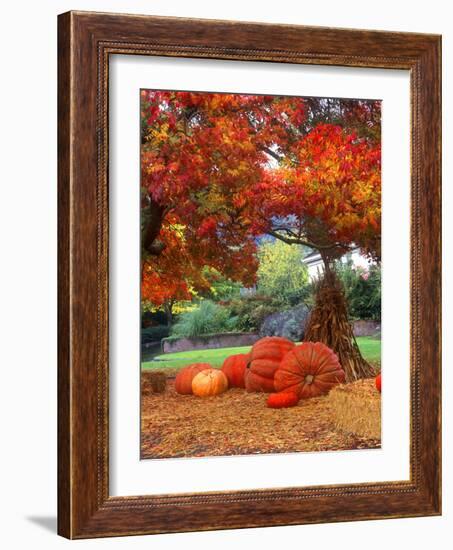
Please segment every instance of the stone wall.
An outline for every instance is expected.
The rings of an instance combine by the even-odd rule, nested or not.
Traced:
[[[217,333],[188,338],[167,338],[163,339],[161,344],[163,353],[168,353],[188,351],[204,349],[212,349],[230,347],[251,346],[260,338],[259,334],[251,333]],[[360,320],[353,322],[353,328],[355,336],[372,336],[376,335],[380,332],[381,326],[380,322]]]
[[[177,338],[179,339],[168,338],[162,340],[162,349],[164,353],[168,353],[204,349],[212,349],[228,347],[251,346],[260,338],[258,334],[250,333],[219,333],[187,338]]]
[[[353,322],[353,331],[355,336],[373,336],[379,334],[381,330],[381,324],[379,321],[365,320],[358,320]]]

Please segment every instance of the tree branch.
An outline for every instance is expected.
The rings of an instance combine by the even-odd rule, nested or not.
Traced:
[[[347,249],[345,250],[349,250],[352,248],[349,246],[341,243],[321,244],[315,243],[308,240],[297,237],[287,237],[278,232],[274,230],[270,229],[266,233],[278,239],[287,244],[294,244],[303,245],[320,251],[332,249],[337,247]]]
[[[284,157],[282,157],[276,153],[271,149],[270,148],[265,146],[261,146],[261,150],[262,150],[269,155],[279,162],[282,160],[283,160]]]

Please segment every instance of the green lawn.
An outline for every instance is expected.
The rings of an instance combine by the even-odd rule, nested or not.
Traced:
[[[375,363],[380,363],[381,359],[381,340],[373,337],[357,337],[356,339],[363,357],[368,361]]]
[[[153,360],[142,363],[142,368],[147,370],[150,369],[176,368],[181,368],[190,363],[203,362],[209,363],[214,367],[221,367],[225,358],[231,355],[241,353],[247,353],[250,349],[249,345],[244,347],[237,347],[213,349],[200,350],[172,353],[160,355]],[[363,355],[368,361],[375,362],[380,362],[381,346],[381,340],[370,337],[358,337],[357,341]]]

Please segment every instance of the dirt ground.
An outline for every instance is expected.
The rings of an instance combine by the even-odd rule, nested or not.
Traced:
[[[248,393],[243,389],[233,388],[222,394],[214,397],[201,398],[191,395],[178,395],[174,389],[174,379],[168,379],[165,393],[153,393],[147,378],[142,373],[141,426],[141,458],[162,458],[214,456],[341,450],[380,448],[380,439],[369,439],[335,429],[331,407],[328,397],[324,397],[301,400],[296,407],[284,409],[271,409],[265,406],[267,395],[260,393]]]

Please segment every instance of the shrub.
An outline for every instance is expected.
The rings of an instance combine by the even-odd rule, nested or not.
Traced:
[[[245,332],[257,332],[265,318],[276,311],[278,311],[281,306],[270,297],[256,294],[257,295],[245,296],[235,299],[230,302],[228,307],[231,316],[237,319],[236,324],[237,331]]]
[[[151,310],[152,305],[147,302],[142,302],[142,307],[141,324],[142,328],[153,327],[160,325],[166,325],[167,321],[166,316],[164,312],[159,310]]]
[[[201,293],[202,297],[218,303],[225,302],[240,296],[240,291],[242,286],[240,282],[234,281],[224,276],[213,268],[204,268],[204,274],[210,286],[209,290]]]
[[[368,272],[362,268],[354,267],[351,262],[346,264],[339,264],[336,269],[344,288],[348,306],[348,313],[351,319],[367,319],[379,321],[381,318],[381,268],[377,265],[370,266]]]
[[[169,337],[170,328],[166,325],[160,325],[156,326],[150,326],[141,330],[141,339],[143,344],[151,343],[156,342],[160,342],[164,338]]]
[[[203,300],[197,308],[180,315],[176,324],[172,327],[171,332],[172,336],[183,337],[192,337],[212,333],[233,331],[236,329],[237,319],[231,316],[229,310],[208,300]]]

